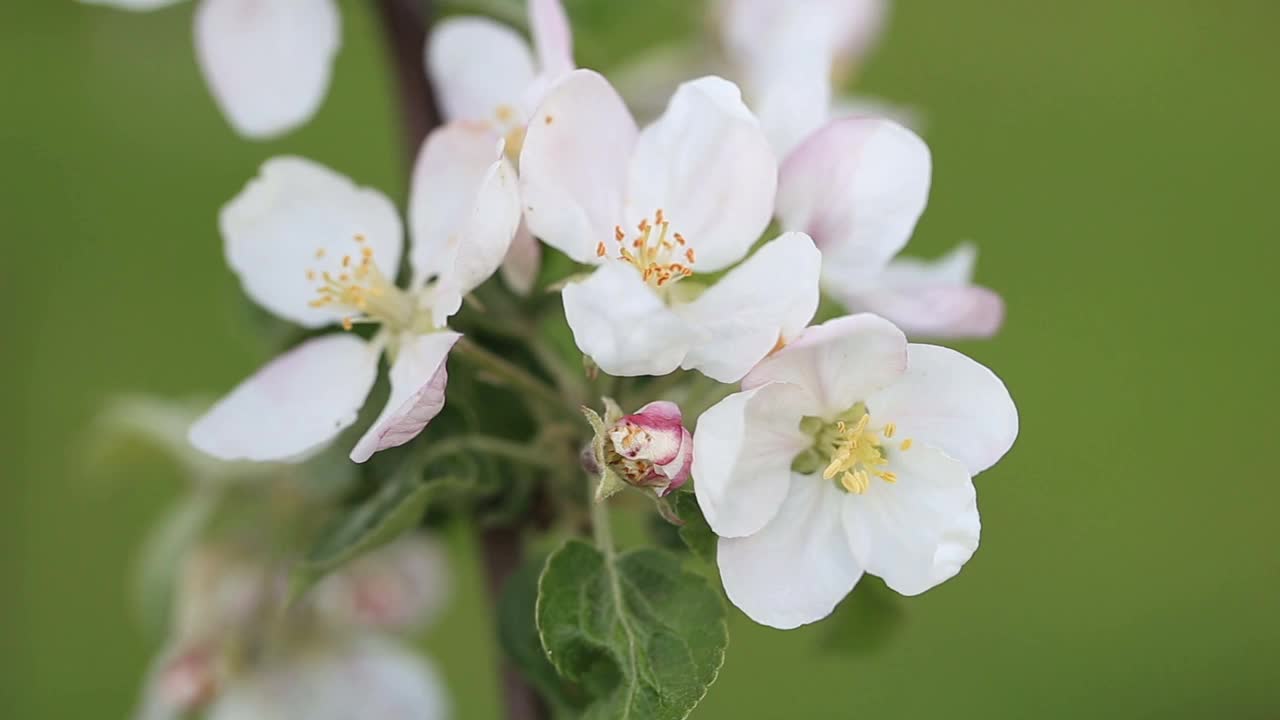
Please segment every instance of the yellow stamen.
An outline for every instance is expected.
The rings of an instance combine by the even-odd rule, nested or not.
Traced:
[[[644,281],[652,286],[661,288],[692,275],[696,257],[693,248],[685,247],[688,241],[679,233],[672,233],[664,209],[658,208],[652,218],[644,218],[637,225],[637,234],[629,239],[621,226],[614,226],[614,240],[617,245],[617,257],[638,269]],[[604,242],[597,244],[596,252],[599,257],[608,257],[608,248]]]
[[[880,437],[889,438],[897,431],[895,423],[887,423],[877,430],[870,428],[870,415],[864,412],[852,425],[843,420],[837,421],[834,428],[834,437],[826,436],[830,461],[823,471],[823,478],[827,480],[836,479],[844,490],[853,494],[864,494],[870,487],[870,478],[874,476],[888,483],[897,483],[898,475],[884,468],[890,462]],[[900,445],[901,450],[908,450],[911,444],[909,438]]]

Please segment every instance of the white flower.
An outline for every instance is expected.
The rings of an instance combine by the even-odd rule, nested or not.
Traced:
[[[350,180],[310,161],[288,157],[267,161],[257,179],[223,209],[220,220],[228,260],[251,298],[270,312],[311,329],[337,323],[378,323],[381,328],[369,342],[351,333],[323,335],[306,341],[264,366],[192,425],[189,438],[198,449],[223,460],[296,460],[321,447],[353,423],[374,382],[381,351],[389,351],[391,392],[385,409],[351,452],[351,459],[362,463],[378,450],[402,444],[418,434],[443,406],[447,355],[460,336],[444,327],[447,319],[460,308],[462,297],[496,271],[519,222],[519,205],[514,172],[498,144],[484,132],[455,123],[436,130],[425,140],[414,174],[410,214],[415,220],[410,258],[414,274],[407,290],[394,286],[401,258],[402,227],[393,204],[378,191],[356,187]]]
[[[702,293],[695,274],[718,272],[741,260],[769,223],[776,189],[776,161],[757,122],[743,104],[736,85],[712,76],[682,84],[660,119],[640,132],[614,89],[597,73],[578,69],[552,90],[531,121],[521,158],[520,181],[526,221],[535,235],[577,261],[601,266],[587,280],[570,284],[562,291],[566,315],[579,348],[610,375],[663,375],[679,367],[696,369],[719,381],[736,381],[773,348],[801,331],[816,309],[819,255],[807,235],[791,232],[771,242]]]
[[[304,124],[315,114],[325,97],[330,82],[333,62],[341,43],[341,18],[335,0],[199,0],[195,18],[195,46],[198,63],[214,98],[233,128],[244,137],[263,139],[279,136]],[[179,0],[80,0],[87,3],[109,5],[130,10],[150,10],[175,3]]]
[[[470,16],[446,18],[433,26],[426,50],[426,68],[436,90],[443,115],[448,120],[473,122],[506,140],[507,153],[514,163],[519,157],[530,116],[549,88],[573,68],[571,27],[559,0],[529,0],[527,9],[534,49],[511,28],[487,18]],[[504,281],[523,295],[531,291],[540,263],[541,247],[522,223],[501,270]]]
[[[372,636],[359,636],[352,638],[336,638],[320,647],[275,662],[232,681],[209,709],[206,717],[210,720],[344,720],[351,718],[377,718],[381,720],[441,720],[449,716],[446,694],[438,674],[427,661],[395,643]]]
[[[693,474],[698,501],[711,527],[719,534],[718,563],[728,598],[758,623],[788,629],[824,618],[867,571],[902,594],[916,595],[955,575],[978,547],[980,525],[972,476],[993,465],[1011,446],[1019,428],[1016,410],[1002,382],[985,367],[954,351],[932,345],[910,344],[894,325],[871,314],[848,316],[806,330],[797,341],[763,361],[743,382],[744,391],[726,398],[701,416],[695,429]]]
[[[889,120],[869,117],[851,117],[832,121],[804,140],[783,162],[780,172],[776,211],[784,229],[808,232],[822,252],[822,287],[850,309],[870,311],[882,315],[913,336],[944,337],[986,337],[994,334],[1003,320],[1004,306],[998,294],[971,283],[976,250],[966,243],[935,263],[895,257],[908,241],[927,203],[931,176],[931,160],[928,147],[915,133]]]
[[[287,572],[227,546],[208,544],[186,556],[175,600],[176,623],[169,647],[159,655],[145,681],[142,700],[135,716],[139,720],[175,720],[201,710],[200,717],[223,720],[274,718],[282,720],[315,720],[366,717],[411,720],[434,720],[448,716],[446,693],[431,664],[375,631],[404,631],[436,615],[448,587],[443,551],[433,539],[411,534],[368,554],[324,580],[289,613],[282,612],[290,584]]]
[[[780,156],[828,119],[831,110],[833,76],[838,77],[869,50],[881,33],[887,9],[886,0],[723,0],[720,10],[720,35],[729,63],[743,83],[744,90]]]

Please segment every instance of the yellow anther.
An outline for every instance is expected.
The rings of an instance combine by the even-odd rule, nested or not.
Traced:
[[[825,480],[837,479],[842,488],[851,494],[863,494],[870,488],[870,477],[877,477],[889,483],[897,482],[897,474],[882,468],[889,462],[880,437],[889,438],[897,430],[893,423],[888,423],[877,430],[870,428],[870,415],[864,412],[852,425],[841,419],[834,424],[834,436],[826,435],[824,441],[829,461],[822,474]]]
[[[326,254],[326,248],[318,248],[315,253],[315,259],[323,259]]]
[[[638,269],[645,282],[655,287],[664,287],[678,280],[692,275],[696,256],[692,248],[683,248],[688,242],[680,233],[671,233],[669,221],[663,209],[657,209],[652,218],[643,218],[636,226],[638,233],[629,239],[621,225],[614,227],[614,240],[617,245],[617,257]],[[602,242],[597,245],[596,254],[600,257],[607,257],[609,253],[607,245]]]
[[[600,241],[597,246],[596,251],[596,255],[599,257],[605,257],[607,254],[607,248],[606,244],[602,241]]]
[[[342,318],[341,322],[342,326],[345,331],[351,331],[353,327],[353,321],[351,317],[347,316]]]
[[[905,451],[909,450],[913,446],[913,441],[910,437],[905,439],[900,442],[900,450]]]
[[[306,278],[308,281],[312,281],[316,280],[317,275],[314,270],[308,269],[306,272]]]

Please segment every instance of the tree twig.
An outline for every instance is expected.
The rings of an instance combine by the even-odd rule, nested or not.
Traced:
[[[377,0],[377,8],[394,71],[404,134],[406,170],[411,169],[419,148],[431,129],[440,124],[434,93],[424,67],[424,51],[428,26],[433,10],[431,0]],[[495,603],[508,579],[519,568],[523,554],[521,531],[516,527],[489,527],[480,533],[481,550],[489,592]],[[508,720],[547,720],[549,711],[541,698],[505,656],[501,666],[501,688]]]

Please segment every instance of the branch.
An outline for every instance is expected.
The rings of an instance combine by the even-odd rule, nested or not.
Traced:
[[[432,11],[430,0],[378,0],[377,7],[396,79],[396,88],[400,106],[407,159],[411,166],[418,149],[431,129],[440,123],[433,90],[425,71],[424,53],[428,26]]]
[[[406,170],[411,168],[418,150],[427,135],[439,122],[434,93],[425,71],[424,56],[427,29],[432,13],[431,0],[377,0],[377,7],[396,79],[405,143]],[[487,528],[481,532],[481,549],[491,597],[496,600],[509,577],[519,568],[522,557],[521,535],[519,528]],[[505,656],[501,668],[501,687],[508,720],[543,720],[549,716],[546,704]]]

